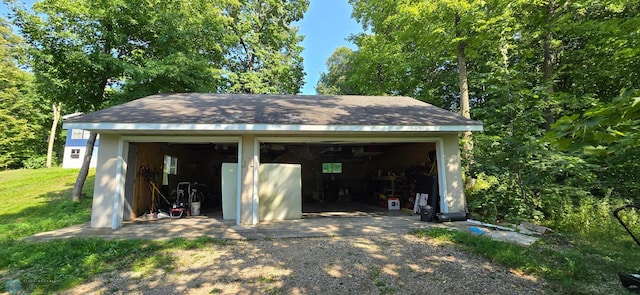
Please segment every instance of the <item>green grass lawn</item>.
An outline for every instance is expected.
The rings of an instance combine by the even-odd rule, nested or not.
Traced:
[[[494,262],[528,274],[533,274],[546,279],[550,285],[547,291],[552,294],[624,294],[629,292],[621,286],[618,277],[618,272],[636,272],[640,264],[640,248],[629,238],[621,232],[615,231],[624,242],[618,244],[612,239],[605,239],[594,237],[583,237],[554,234],[543,238],[531,246],[525,247],[510,243],[495,241],[483,236],[475,235],[469,232],[440,229],[418,230],[413,233],[424,238],[437,239],[458,245],[467,251],[485,257]]]
[[[89,221],[91,212],[91,198],[93,194],[93,187],[95,171],[91,170],[83,191],[88,197],[79,203],[70,202],[70,195],[78,173],[78,169],[49,168],[51,169],[16,170],[0,171],[0,222],[0,240],[13,240],[37,233]]]
[[[95,171],[91,170],[83,191],[87,197],[82,202],[76,203],[70,201],[70,195],[78,173],[77,169],[52,168],[31,170],[12,170],[0,172],[0,240],[0,290],[4,291],[7,281],[19,281],[21,289],[28,294],[47,294],[69,288],[90,280],[93,275],[114,270],[129,269],[143,264],[147,267],[163,267],[155,264],[149,265],[149,261],[171,264],[170,258],[163,251],[167,249],[200,247],[214,241],[204,238],[194,240],[176,239],[169,241],[152,241],[132,240],[110,241],[99,239],[66,239],[43,242],[23,242],[21,238],[40,232],[53,230],[90,221],[91,209]]]

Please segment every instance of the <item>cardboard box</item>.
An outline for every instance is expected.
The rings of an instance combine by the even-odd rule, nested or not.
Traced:
[[[387,199],[388,203],[388,210],[400,210],[400,199],[398,198],[389,198]]]

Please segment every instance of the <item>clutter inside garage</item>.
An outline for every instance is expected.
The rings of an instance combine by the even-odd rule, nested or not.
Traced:
[[[220,168],[223,162],[237,162],[237,143],[231,143],[226,144],[200,143],[189,144],[183,143],[170,143],[154,142],[152,143],[131,143],[130,154],[133,149],[135,156],[136,170],[133,191],[132,213],[131,219],[143,216],[152,215],[156,217],[179,217],[220,211],[221,205],[221,177]]]
[[[301,168],[300,178],[302,185],[301,192],[303,217],[323,216],[328,212],[344,212],[355,214],[395,211],[414,214],[422,208],[424,219],[431,221],[440,210],[435,143],[260,143],[260,164],[299,164]],[[131,143],[136,157],[136,171],[133,189],[132,218],[153,214],[164,214],[170,217],[176,217],[203,214],[216,217],[221,217],[225,202],[236,202],[235,197],[223,202],[223,165],[237,167],[238,143],[157,143]],[[197,211],[192,209],[197,203]]]
[[[384,212],[388,210],[397,210],[412,213],[417,210],[416,194],[421,193],[430,196],[426,201],[433,206],[433,214],[439,209],[435,144],[431,143],[391,143],[369,144],[322,144],[316,143],[294,144],[274,144],[264,143],[261,147],[261,163],[299,163],[302,167],[302,184],[303,212],[309,215],[334,211],[339,212]]]

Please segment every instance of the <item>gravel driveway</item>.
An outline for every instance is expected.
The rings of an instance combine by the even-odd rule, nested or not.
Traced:
[[[149,267],[139,267],[134,271],[107,273],[95,278],[92,282],[77,287],[63,294],[93,294],[97,293],[114,294],[541,294],[545,293],[545,282],[539,278],[522,274],[504,267],[497,266],[486,260],[466,253],[454,246],[404,233],[389,233],[372,235],[236,240],[211,244],[206,247],[192,250],[172,250],[165,252],[166,259],[160,262],[149,261]],[[152,267],[154,263],[161,266]]]

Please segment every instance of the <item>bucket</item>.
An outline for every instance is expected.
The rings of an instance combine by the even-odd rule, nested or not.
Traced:
[[[191,215],[194,216],[199,216],[200,214],[201,202],[192,202],[191,205]]]
[[[420,215],[421,221],[426,222],[433,222],[434,220],[434,214],[433,207],[428,205],[426,205],[428,206],[420,207]]]

